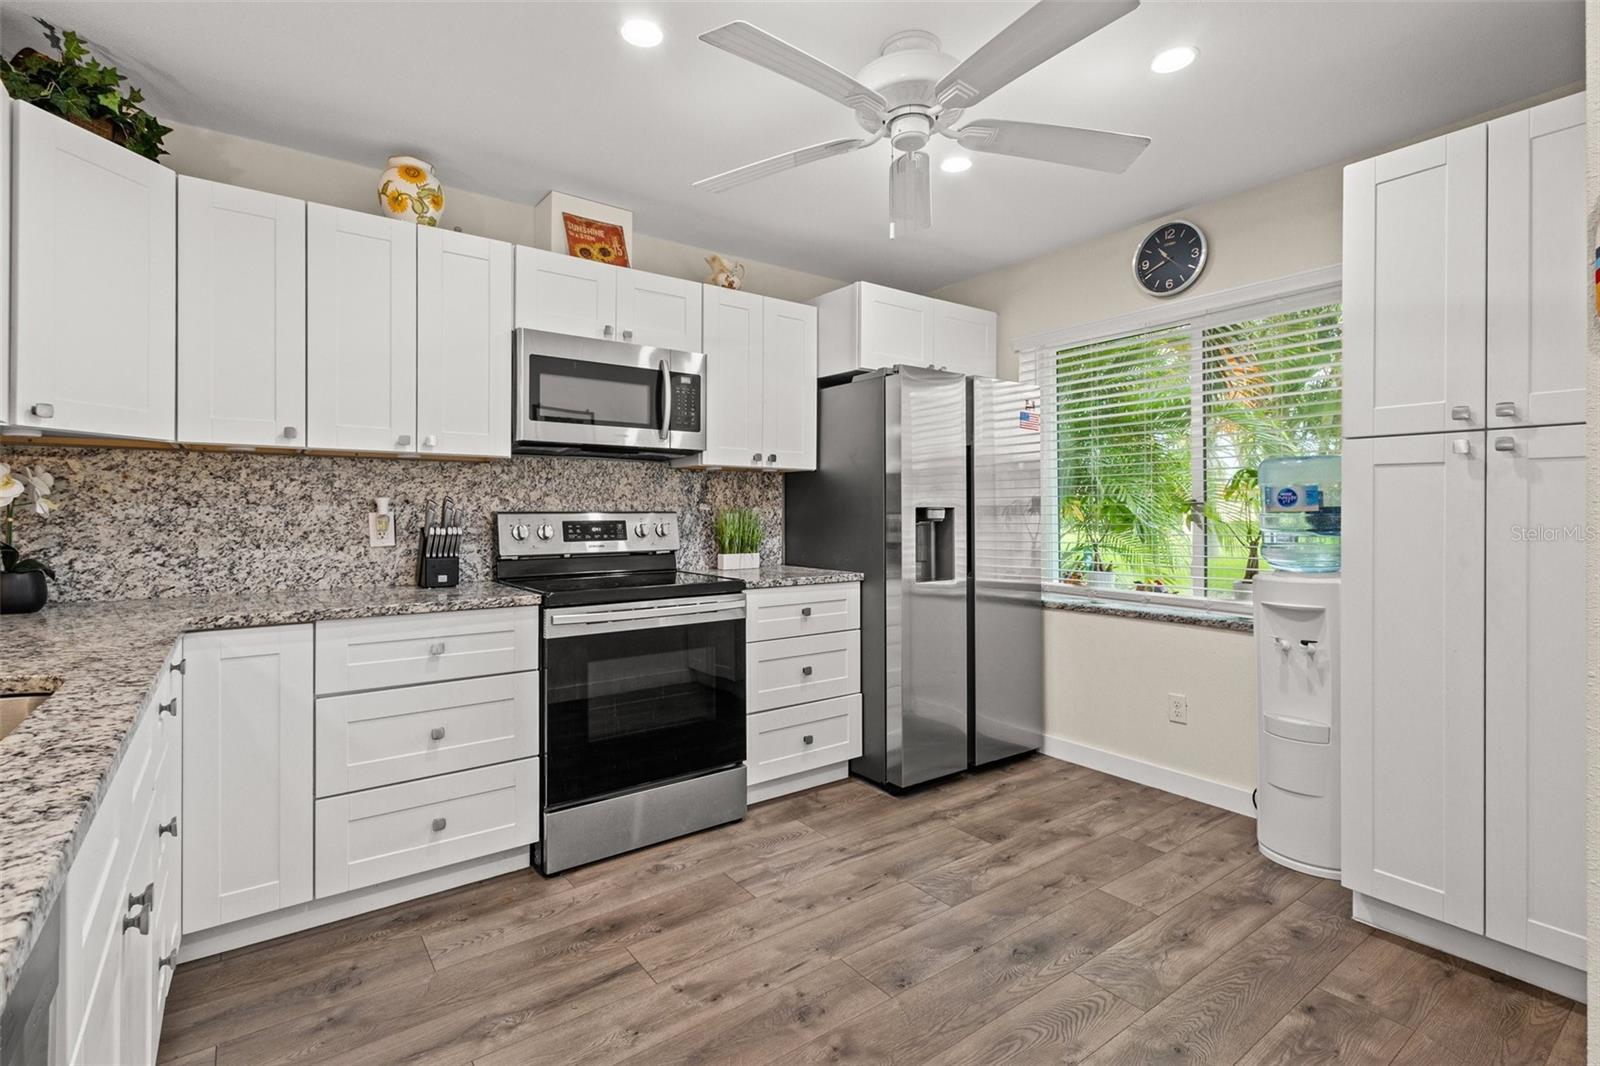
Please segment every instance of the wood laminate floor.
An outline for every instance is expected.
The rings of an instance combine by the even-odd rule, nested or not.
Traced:
[[[1345,890],[1261,859],[1250,819],[1037,755],[895,798],[854,779],[754,807],[745,821],[545,879],[530,870],[178,968],[165,1019],[161,1061],[200,1066],[337,1063],[776,1063],[1405,1064],[1582,1064],[1586,1015],[1571,1002],[1353,923]]]

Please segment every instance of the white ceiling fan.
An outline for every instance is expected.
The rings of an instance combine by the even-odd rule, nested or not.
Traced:
[[[938,38],[922,30],[906,30],[886,40],[878,57],[852,77],[742,20],[703,33],[699,39],[815,90],[852,109],[869,137],[832,140],[772,157],[695,182],[694,186],[717,193],[788,169],[859,150],[886,138],[896,153],[890,167],[891,234],[926,229],[931,225],[929,156],[922,150],[935,133],[954,140],[969,151],[1007,155],[1114,173],[1123,173],[1150,143],[1149,138],[1076,127],[1006,120],[977,121],[955,128],[965,110],[1048,59],[1135,9],[1139,0],[1042,0],[962,62],[942,52]]]

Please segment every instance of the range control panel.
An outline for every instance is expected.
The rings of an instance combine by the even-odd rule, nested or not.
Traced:
[[[657,512],[502,512],[495,515],[497,555],[502,558],[541,557],[651,551],[676,551],[679,546],[677,514]]]

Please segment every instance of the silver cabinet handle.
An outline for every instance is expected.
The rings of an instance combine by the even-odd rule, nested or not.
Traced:
[[[431,827],[434,832],[443,831],[446,827],[447,823],[446,818],[442,817],[437,817],[432,820]]]
[[[430,448],[437,447],[437,439],[436,435],[426,435],[422,441],[422,446]]]
[[[767,461],[770,463],[776,463],[778,458],[775,453],[770,453],[767,457]]]
[[[1513,418],[1517,417],[1517,406],[1515,402],[1507,401],[1496,402],[1494,409],[1495,416],[1502,417]]]
[[[163,703],[158,704],[158,717],[162,714],[169,714],[176,718],[178,711],[178,701],[176,697],[171,700]]]
[[[126,908],[131,909],[135,907],[148,907],[153,904],[154,892],[153,882],[148,884],[141,893],[129,895]]]
[[[631,329],[624,329],[622,332],[622,338],[625,340],[632,340],[635,332]]]
[[[1455,454],[1462,455],[1472,455],[1471,441],[1464,439],[1457,439],[1452,442],[1452,450]]]
[[[176,838],[178,837],[178,816],[173,815],[167,823],[158,824],[158,837],[162,835],[169,834]]]
[[[295,440],[298,436],[298,429],[294,426],[286,426],[283,431],[282,436],[287,440]]]
[[[1472,418],[1471,408],[1467,405],[1456,405],[1451,408],[1450,415],[1451,419],[1457,421],[1470,422]]]
[[[1514,452],[1516,449],[1515,439],[1509,436],[1497,436],[1494,441],[1494,450],[1501,452]]]
[[[811,745],[814,741],[814,736],[809,734],[802,736],[803,745]]]
[[[396,445],[402,447],[408,446],[411,444],[412,438],[410,434],[402,434],[397,437]]]
[[[807,665],[802,668],[802,676],[810,676],[813,672],[813,666]]]
[[[173,672],[180,674],[186,674],[186,659],[181,659],[174,663],[170,664],[169,669]]]
[[[54,408],[52,403],[35,403],[30,408],[30,413],[37,418],[46,419],[53,418],[54,414]]]
[[[758,452],[753,454],[752,458],[752,462],[759,463],[762,459],[762,454]]]
[[[812,615],[813,611],[812,607],[808,606],[802,607],[800,612],[803,617],[808,617]]]
[[[446,732],[445,728],[441,726],[430,729],[430,739],[436,741],[444,739]]]
[[[614,332],[614,328],[612,324],[607,324],[603,327],[603,331],[602,335],[607,338],[613,337]]]
[[[154,901],[154,885],[152,881],[140,894],[130,894],[128,898],[127,909],[140,908],[137,916],[124,915],[121,928],[124,933],[130,929],[137,929],[141,935],[149,935],[150,919]]]
[[[177,950],[175,949],[158,960],[158,970],[166,968],[175,969],[177,957]]]
[[[446,652],[446,643],[441,641],[430,644],[428,651],[429,655],[435,657],[440,656]]]

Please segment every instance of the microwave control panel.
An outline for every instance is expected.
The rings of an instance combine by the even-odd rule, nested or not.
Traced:
[[[673,372],[671,376],[672,398],[672,409],[669,430],[696,433],[701,432],[701,377],[696,374]]]

